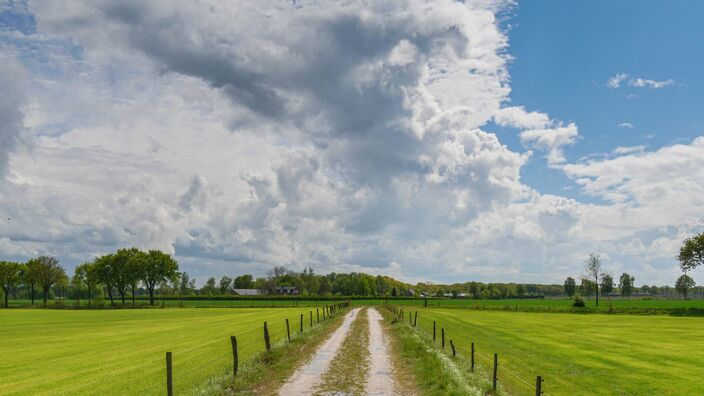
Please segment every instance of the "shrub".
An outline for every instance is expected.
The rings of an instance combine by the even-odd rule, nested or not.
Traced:
[[[572,305],[574,307],[585,307],[586,305],[583,298],[579,296],[576,296]]]

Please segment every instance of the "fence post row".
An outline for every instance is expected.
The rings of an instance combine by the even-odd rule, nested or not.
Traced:
[[[498,354],[496,353],[494,353],[494,357],[493,376],[493,390],[496,391],[497,389],[497,382],[498,380],[497,376],[498,362]]]
[[[474,372],[475,364],[475,346],[473,341],[471,344],[471,371]]]
[[[286,322],[287,336],[289,344],[291,341],[290,329],[289,324],[289,320],[287,317]]]
[[[166,352],[166,360],[167,382],[167,395],[169,396],[173,396],[173,384],[172,361],[172,352]]]
[[[238,371],[238,349],[236,336],[231,336],[230,338],[232,347],[233,359],[233,375],[236,376]]]
[[[266,350],[269,351],[271,348],[270,342],[269,333],[267,325],[267,322],[264,322],[264,338]]]

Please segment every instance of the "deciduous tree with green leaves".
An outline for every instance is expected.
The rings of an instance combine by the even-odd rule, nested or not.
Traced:
[[[13,288],[19,284],[21,280],[21,267],[22,267],[19,263],[3,261],[0,261],[0,285],[2,288],[4,296],[4,305],[6,308],[9,306],[8,299],[11,292]]]
[[[66,277],[65,269],[59,265],[59,261],[55,257],[45,256],[41,256],[35,259],[30,260],[31,266],[30,270],[40,286],[42,287],[44,304],[47,304],[48,299],[51,288],[53,285]]]
[[[602,296],[606,295],[608,297],[609,294],[613,292],[614,286],[614,282],[612,276],[608,274],[604,274],[602,278],[601,288],[601,292]]]
[[[576,283],[575,279],[571,277],[567,277],[564,283],[564,288],[565,292],[570,299],[574,296],[576,289]]]
[[[88,305],[92,304],[91,303],[92,292],[95,287],[99,285],[100,281],[96,265],[93,263],[85,263],[76,267],[75,272],[74,278],[78,277],[81,283],[85,285],[87,289],[88,297]]]
[[[147,289],[149,294],[150,304],[154,306],[154,292],[156,287],[161,284],[171,281],[179,275],[178,270],[178,264],[169,254],[156,250],[150,250],[141,256],[141,260],[143,267],[141,273],[141,279]],[[188,284],[188,278],[186,278],[186,284]]]
[[[622,297],[626,297],[630,296],[633,292],[634,288],[634,284],[635,278],[629,274],[624,272],[619,279],[619,286],[620,292]]]
[[[694,280],[685,273],[679,277],[676,281],[675,286],[676,290],[683,295],[685,300],[687,300],[687,293],[689,289],[693,288],[696,284]]]
[[[693,237],[685,239],[679,253],[678,258],[681,268],[685,273],[703,264],[704,264],[704,233],[702,233]]]

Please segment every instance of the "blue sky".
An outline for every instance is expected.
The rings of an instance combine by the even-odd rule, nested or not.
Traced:
[[[0,252],[17,261],[41,254],[55,255],[69,268],[120,247],[158,248],[175,255],[182,268],[201,281],[212,275],[263,274],[275,264],[326,272],[361,271],[413,281],[478,281],[561,282],[567,276],[579,276],[590,252],[601,254],[610,273],[631,272],[639,283],[669,284],[681,273],[674,258],[683,239],[704,230],[704,182],[703,57],[702,1],[437,1],[329,2],[321,0],[241,2],[170,0],[137,1],[73,0],[62,2],[0,0],[0,201]]]
[[[690,141],[704,132],[704,75],[700,72],[704,66],[704,52],[700,49],[704,38],[704,27],[700,17],[704,12],[704,3],[696,1],[572,1],[546,0],[519,2],[507,22],[510,41],[509,52],[514,58],[509,67],[511,75],[511,100],[531,110],[540,110],[562,120],[576,122],[582,136],[580,142],[566,150],[567,157],[573,161],[595,153],[608,153],[617,147],[643,145],[650,150],[675,143]],[[566,195],[588,201],[593,198],[579,194],[579,189],[565,190],[575,185],[558,171],[550,170],[542,161],[532,161],[523,169],[524,181],[542,191]],[[607,80],[619,72],[655,80],[675,80],[675,85],[662,89],[625,88],[609,89],[606,85]],[[503,141],[515,148],[521,147],[514,131],[497,129]],[[618,127],[622,123],[631,123],[633,128]]]

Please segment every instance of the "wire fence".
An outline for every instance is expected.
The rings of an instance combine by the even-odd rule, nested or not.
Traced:
[[[186,350],[180,351],[178,355],[167,351],[165,360],[166,376],[165,388],[167,396],[173,396],[174,392],[181,394],[191,390],[205,372],[208,379],[230,375],[237,377],[240,352],[247,347],[247,356],[256,356],[256,352],[252,350],[257,348],[253,345],[243,345],[243,349],[236,341],[236,334],[225,340],[212,340]],[[306,329],[314,328],[320,323],[330,319],[344,308],[349,306],[349,302],[343,302],[317,308],[322,314],[318,320],[314,320],[313,311],[301,313],[293,320],[285,319],[285,325],[272,326],[267,322],[263,322],[262,328],[256,331],[262,331],[262,342],[258,353],[268,353],[270,349],[285,345],[303,336]],[[212,348],[205,347],[217,343],[223,343],[222,352],[216,359],[212,356]],[[185,355],[185,359],[178,361]],[[192,362],[198,362],[195,366]]]
[[[499,379],[503,377],[498,374],[503,372],[513,378],[512,384],[516,384],[522,389],[530,392],[529,394],[550,396],[551,395],[543,390],[544,377],[540,376],[536,376],[534,384],[532,383],[504,364],[499,362],[498,353],[494,353],[493,357],[488,356],[476,349],[476,345],[472,342],[469,357],[471,364],[471,369],[476,372],[475,366],[490,368],[493,391],[497,391],[498,383]],[[451,354],[453,358],[457,358],[459,346],[450,336],[444,327],[439,325],[437,321],[433,321],[432,339],[434,344],[436,343],[436,338],[440,337],[440,348],[443,353]],[[418,327],[418,311],[413,313],[409,312],[407,316],[404,307],[400,306],[386,306],[397,318],[400,322],[409,326],[415,331],[427,338],[432,336],[425,332],[422,327]],[[485,364],[477,364],[477,357],[481,358]],[[445,347],[448,342],[451,349]],[[408,316],[408,322],[405,321]]]

